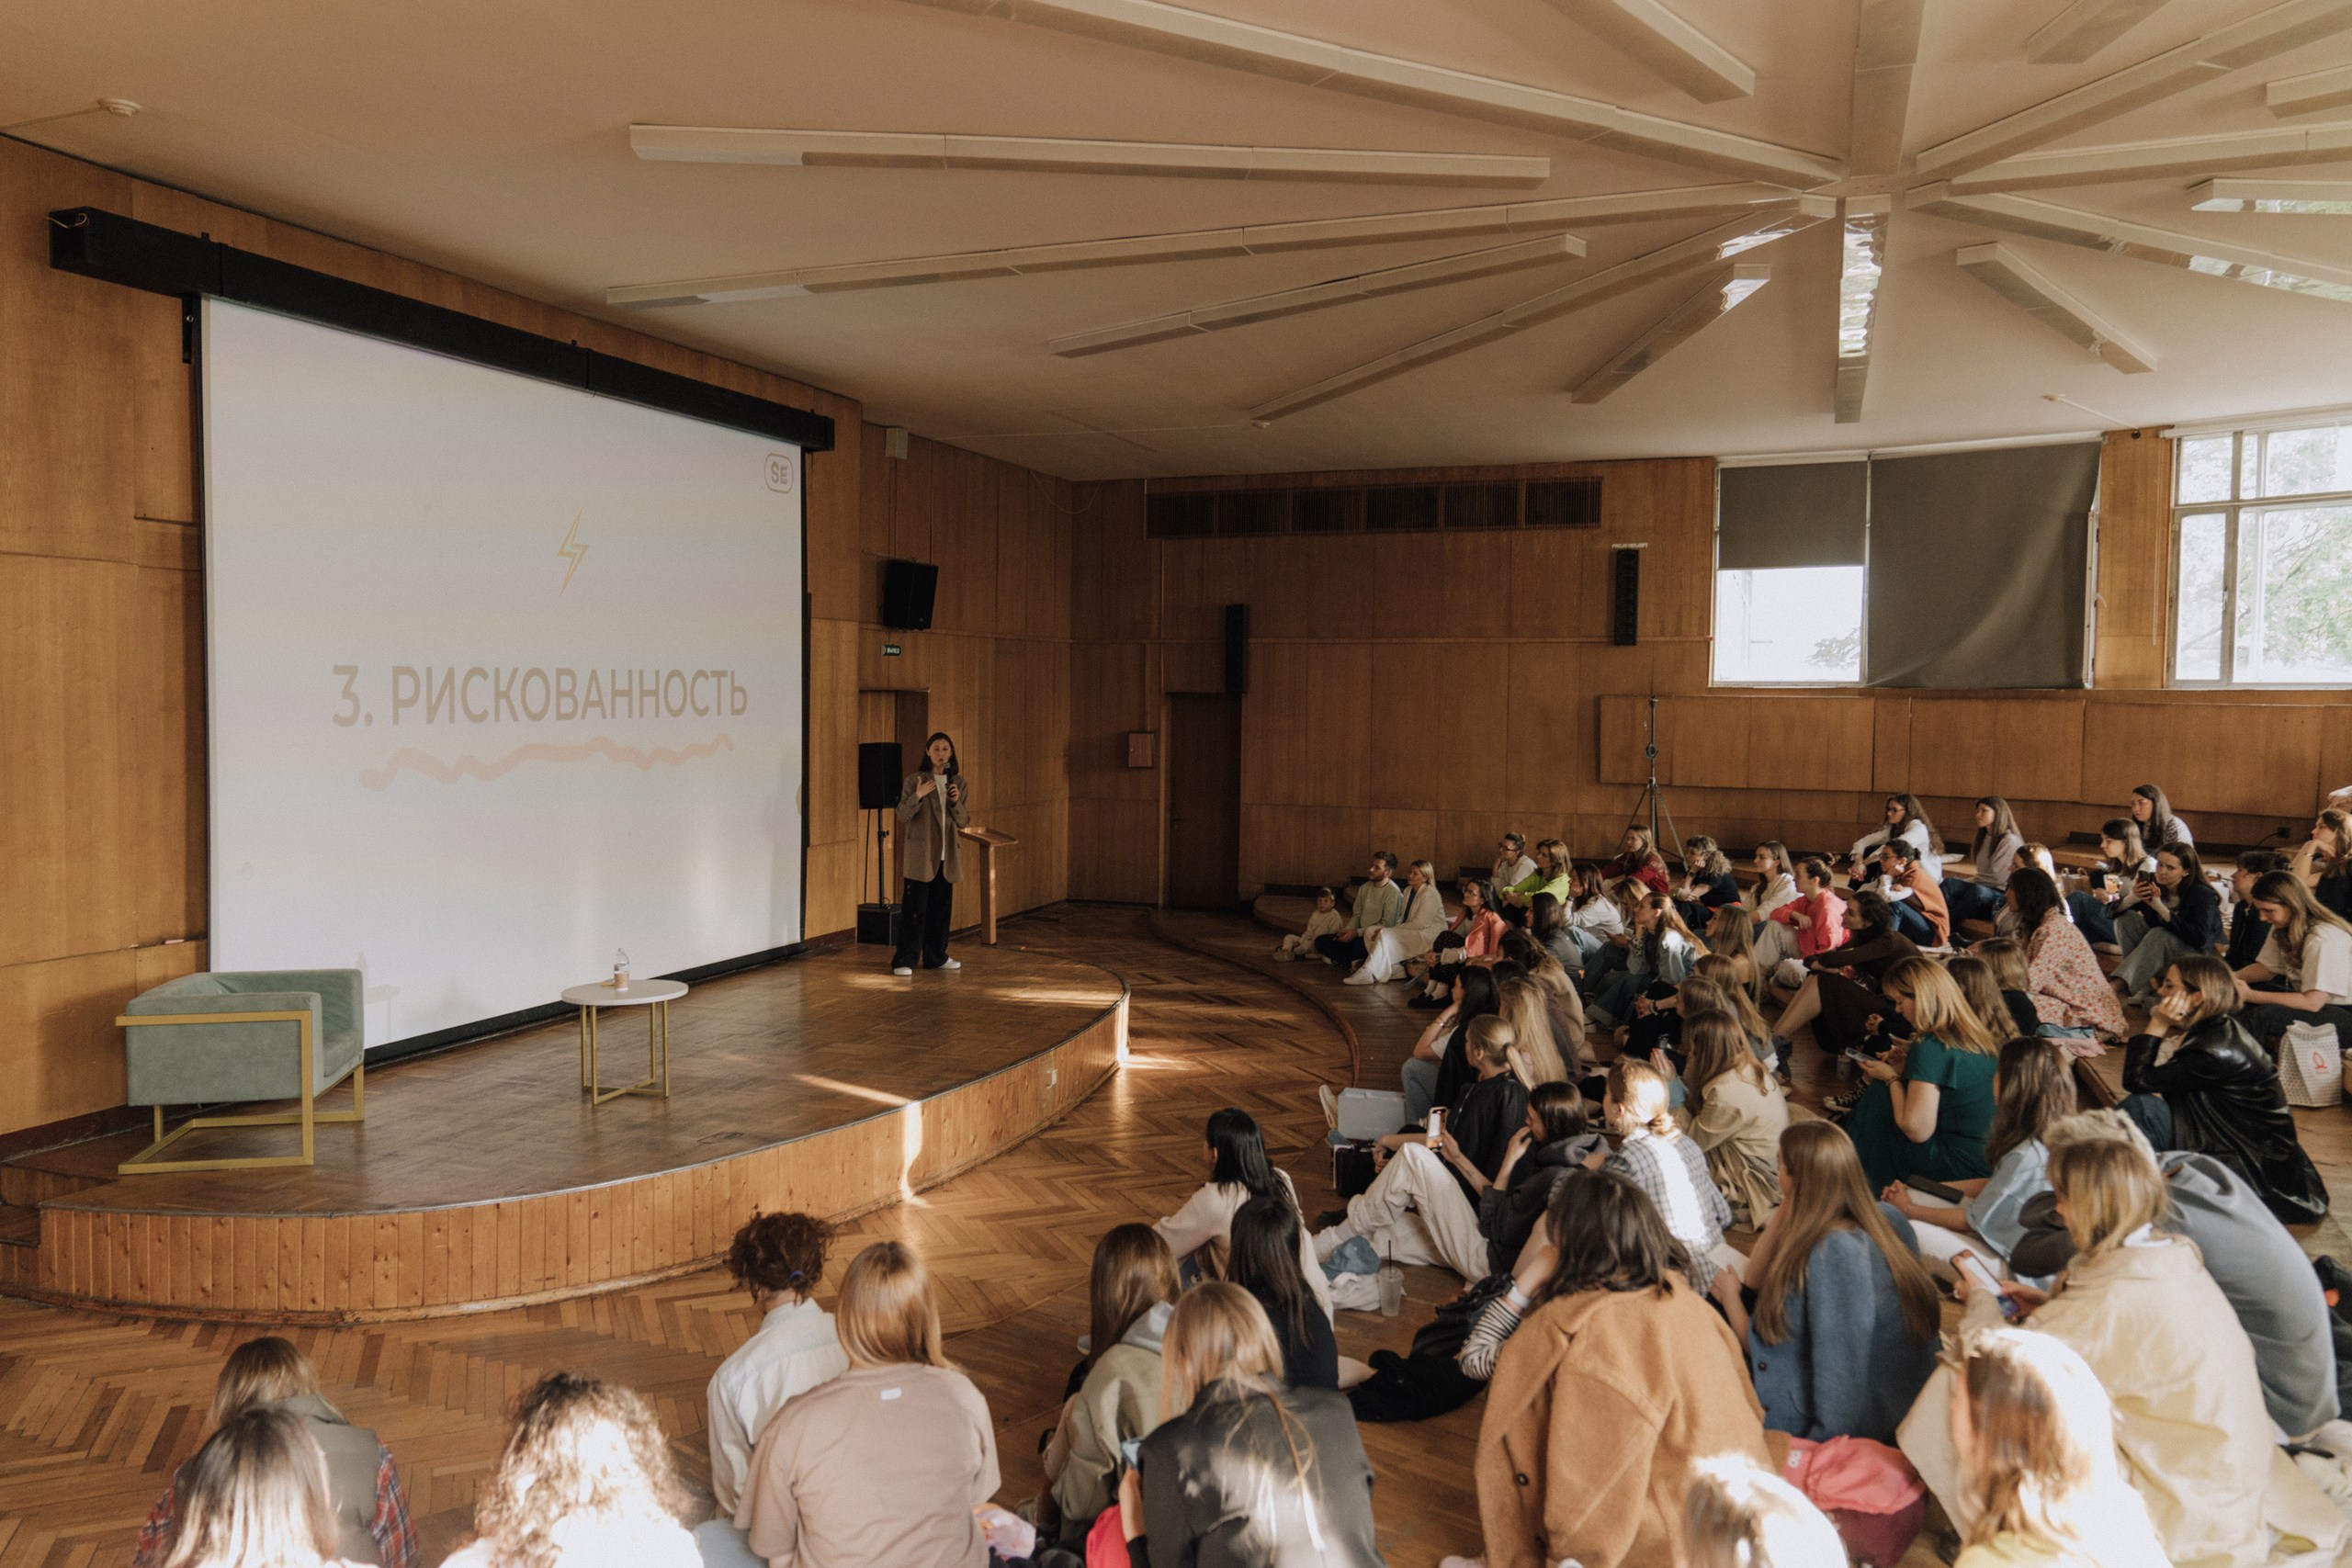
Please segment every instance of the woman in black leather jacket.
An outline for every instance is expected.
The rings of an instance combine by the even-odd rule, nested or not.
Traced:
[[[2329,1212],[2325,1185],[2300,1144],[2272,1060],[2235,1016],[2241,1004],[2235,978],[2222,961],[2202,954],[2179,959],[2157,982],[2161,998],[2150,1017],[2149,1031],[2129,1041],[2122,1076],[2127,1096],[2120,1106],[2142,1127],[2157,1151],[2178,1150],[2207,1154],[2227,1165],[2255,1186],[2270,1210],[2285,1224],[2313,1224]]]

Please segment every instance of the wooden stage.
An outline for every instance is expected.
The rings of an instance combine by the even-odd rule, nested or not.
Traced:
[[[578,1027],[569,1020],[369,1073],[365,1124],[318,1129],[316,1167],[117,1178],[114,1166],[147,1142],[145,1131],[16,1158],[0,1167],[0,1195],[17,1222],[0,1240],[0,1292],[48,1302],[174,1317],[321,1325],[425,1316],[575,1296],[709,1265],[755,1207],[848,1216],[899,1200],[997,1154],[1062,1114],[1115,1070],[1125,1036],[1126,986],[1094,964],[1020,948],[963,948],[961,973],[893,979],[878,949],[834,948],[700,986],[672,1008],[671,1099],[629,1096],[593,1108],[580,1088]],[[599,1038],[606,1081],[642,1077],[643,1023],[629,1010],[605,1013]],[[194,1134],[179,1146],[191,1156],[299,1146],[290,1129],[227,1129]]]

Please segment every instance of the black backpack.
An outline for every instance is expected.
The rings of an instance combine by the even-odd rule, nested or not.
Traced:
[[[1455,1359],[1470,1330],[1486,1306],[1510,1288],[1510,1275],[1497,1272],[1438,1308],[1434,1319],[1415,1333],[1409,1351],[1404,1355],[1383,1348],[1369,1357],[1374,1373],[1348,1393],[1358,1421],[1383,1423],[1425,1419],[1446,1415],[1471,1402],[1486,1385],[1464,1372]]]

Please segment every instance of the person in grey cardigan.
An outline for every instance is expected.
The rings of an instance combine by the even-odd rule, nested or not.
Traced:
[[[1917,1254],[1912,1225],[1897,1210],[1871,1200],[1852,1143],[1833,1123],[1813,1121],[1793,1124],[1782,1134],[1779,1172],[1785,1201],[1768,1222],[1744,1272],[1755,1297],[1745,1342],[1766,1428],[1816,1441],[1847,1435],[1889,1443],[1936,1366],[1940,1301]]]
[[[2023,843],[2010,807],[2002,796],[1981,797],[1975,804],[1975,829],[1967,863],[1954,870],[1964,874],[1946,878],[1943,891],[1954,931],[1966,919],[1993,920],[2003,908],[2003,894]]]
[[[2155,1155],[2170,1200],[2167,1227],[2195,1244],[2251,1341],[2267,1408],[2280,1430],[2301,1437],[2338,1416],[2337,1375],[2329,1310],[2315,1273],[2301,1245],[2268,1209],[2256,1188],[2220,1161],[2204,1154],[2174,1152]],[[2048,1193],[2029,1201],[2022,1215],[2027,1229],[2009,1259],[2011,1276],[2055,1274],[2073,1258],[2073,1243]],[[2147,1145],[2138,1128],[2120,1111],[2096,1111],[2067,1118],[2050,1128],[2045,1137],[2053,1152],[2067,1143],[2102,1137]]]

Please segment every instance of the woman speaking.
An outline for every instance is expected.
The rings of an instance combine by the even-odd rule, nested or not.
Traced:
[[[961,775],[953,741],[944,732],[934,732],[927,741],[921,767],[904,780],[896,810],[902,828],[903,899],[892,970],[894,976],[911,976],[918,962],[925,968],[956,970],[961,964],[946,953],[955,885],[961,877],[959,830],[969,823],[969,784]]]

